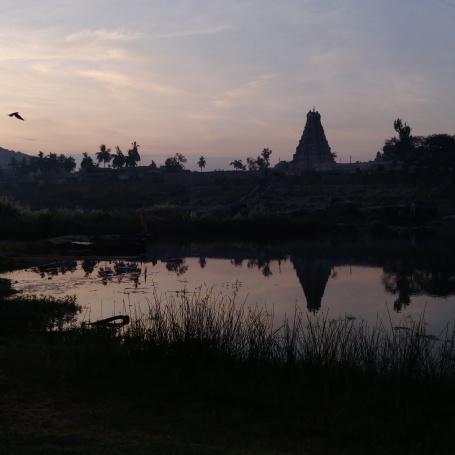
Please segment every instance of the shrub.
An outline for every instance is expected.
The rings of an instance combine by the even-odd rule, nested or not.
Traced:
[[[61,330],[68,325],[75,323],[77,314],[82,311],[82,307],[76,304],[76,296],[70,296],[58,299],[50,297],[40,296],[20,296],[16,295],[8,298],[0,298],[0,310],[2,314],[2,318],[0,318],[0,333],[9,333],[42,332],[48,331]]]

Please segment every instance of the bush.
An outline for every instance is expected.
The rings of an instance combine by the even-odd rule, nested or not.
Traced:
[[[63,328],[75,322],[77,314],[82,311],[82,307],[76,304],[76,296],[70,296],[58,299],[50,297],[24,296],[16,296],[5,298],[0,298],[0,309],[2,316],[0,319],[0,333],[6,334],[11,333],[43,332],[57,330],[63,330]]]

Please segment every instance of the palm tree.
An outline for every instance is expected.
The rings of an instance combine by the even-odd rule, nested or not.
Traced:
[[[136,166],[138,161],[140,161],[140,156],[138,152],[138,147],[141,145],[136,144],[135,140],[132,144],[132,148],[128,150],[128,155],[126,158],[126,166],[129,167],[134,167]]]
[[[99,163],[103,162],[104,163],[103,167],[105,167],[105,164],[110,162],[112,158],[111,152],[111,148],[106,148],[106,144],[99,145],[100,151],[96,153],[96,157],[98,162]]]
[[[112,167],[115,168],[119,169],[123,167],[126,163],[126,158],[119,147],[120,146],[116,146],[116,153],[113,157],[112,163]]]
[[[74,171],[76,167],[76,163],[75,159],[71,156],[67,157],[65,157],[62,166],[64,170],[68,173],[70,173]]]
[[[204,157],[202,156],[201,156],[198,162],[199,163],[197,163],[201,170],[202,173],[202,167],[203,169],[206,165],[206,161]]]

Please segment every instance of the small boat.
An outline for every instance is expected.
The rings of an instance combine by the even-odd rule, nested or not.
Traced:
[[[116,327],[121,326],[129,324],[131,318],[127,315],[117,315],[119,316],[115,316],[90,323],[91,326]],[[115,321],[120,321],[118,322],[113,322]]]

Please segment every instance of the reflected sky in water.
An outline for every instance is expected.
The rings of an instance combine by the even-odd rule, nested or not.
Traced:
[[[388,265],[380,266],[353,263],[345,264],[339,260],[293,254],[276,259],[238,258],[213,258],[202,256],[148,258],[142,262],[123,260],[95,260],[61,261],[41,267],[5,273],[0,276],[14,280],[14,287],[26,293],[60,296],[77,294],[77,302],[85,307],[82,318],[92,321],[118,314],[146,313],[149,303],[156,298],[165,301],[167,296],[178,295],[184,290],[191,292],[201,286],[210,289],[220,297],[235,297],[237,302],[252,306],[266,307],[269,312],[273,311],[275,324],[279,325],[286,316],[292,318],[297,304],[299,310],[326,312],[333,318],[351,316],[366,320],[373,325],[378,317],[388,326],[401,324],[409,317],[418,319],[424,311],[429,333],[437,335],[447,323],[453,323],[455,312],[455,298],[451,289],[454,274],[446,273],[447,277],[435,279],[435,271],[405,268],[401,262],[397,267]],[[428,294],[422,287],[430,287],[439,281],[446,295],[437,297]],[[425,272],[426,281],[420,277]]]

